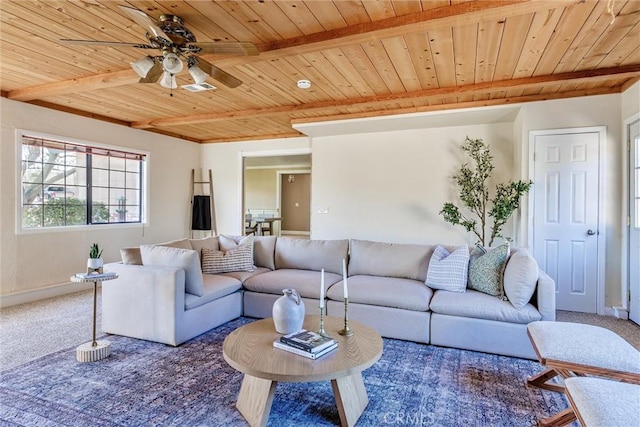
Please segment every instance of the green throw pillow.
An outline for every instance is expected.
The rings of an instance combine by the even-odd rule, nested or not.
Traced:
[[[503,273],[506,261],[509,254],[509,244],[507,243],[488,251],[478,244],[470,255],[468,288],[494,296],[499,298],[505,300],[503,281]]]

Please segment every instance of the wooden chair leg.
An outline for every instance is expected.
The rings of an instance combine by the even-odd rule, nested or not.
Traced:
[[[568,408],[563,411],[550,417],[544,419],[539,421],[538,424],[541,427],[559,427],[564,426],[576,420],[577,418],[572,408]]]
[[[548,390],[565,393],[564,385],[556,384],[546,382],[557,376],[562,374],[553,369],[548,369],[527,379],[527,386],[531,387],[535,387]]]

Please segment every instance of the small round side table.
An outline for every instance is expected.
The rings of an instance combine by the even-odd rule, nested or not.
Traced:
[[[91,362],[103,359],[110,355],[110,342],[105,340],[97,341],[96,336],[97,299],[97,287],[99,282],[101,282],[118,278],[117,274],[113,273],[97,274],[91,275],[79,273],[70,277],[71,282],[93,282],[94,287],[93,298],[93,337],[92,341],[79,346],[76,351],[76,357],[79,362]]]

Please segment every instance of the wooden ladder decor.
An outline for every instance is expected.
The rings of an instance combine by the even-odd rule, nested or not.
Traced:
[[[190,231],[192,239],[193,237],[193,225],[193,216],[194,198],[196,191],[196,185],[205,185],[208,190],[209,202],[210,215],[211,219],[211,223],[210,232],[211,236],[215,236],[217,231],[217,226],[215,213],[214,192],[213,187],[212,172],[210,168],[208,171],[208,181],[195,181],[195,169],[191,169],[191,191],[190,198],[191,202]]]

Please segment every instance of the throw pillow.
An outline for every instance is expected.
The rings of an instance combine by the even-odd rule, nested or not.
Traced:
[[[219,250],[218,236],[209,237],[198,239],[190,239],[189,241],[192,248],[197,251],[198,255],[200,255],[202,248],[206,247],[212,250]]]
[[[522,309],[530,300],[536,288],[538,277],[538,266],[536,261],[526,250],[522,249],[514,253],[509,259],[506,265],[504,273],[504,287],[505,293],[508,299],[517,310]]]
[[[505,299],[502,279],[505,263],[509,254],[509,244],[507,243],[488,251],[478,244],[474,249],[470,257],[468,288],[497,297],[501,299]]]
[[[244,236],[239,236],[219,235],[218,238],[219,247],[219,251],[225,252],[236,248],[245,245],[251,247],[251,255],[253,260],[254,244],[254,235]]]
[[[425,283],[432,288],[455,292],[465,292],[467,281],[467,276],[469,261],[469,249],[467,245],[456,248],[451,254],[447,249],[440,245],[438,245],[431,256],[427,272],[427,277]]]
[[[122,248],[120,251],[123,264],[134,265],[142,265],[142,261],[140,249],[139,247],[130,247],[128,248]]]
[[[202,272],[206,274],[214,274],[232,272],[251,272],[254,270],[252,252],[252,247],[245,244],[224,252],[212,250],[205,247],[202,250]]]
[[[199,257],[195,250],[153,245],[142,245],[140,248],[143,265],[151,265],[173,267],[178,267],[185,270],[185,291],[196,296],[202,296],[204,292],[204,287]]]

